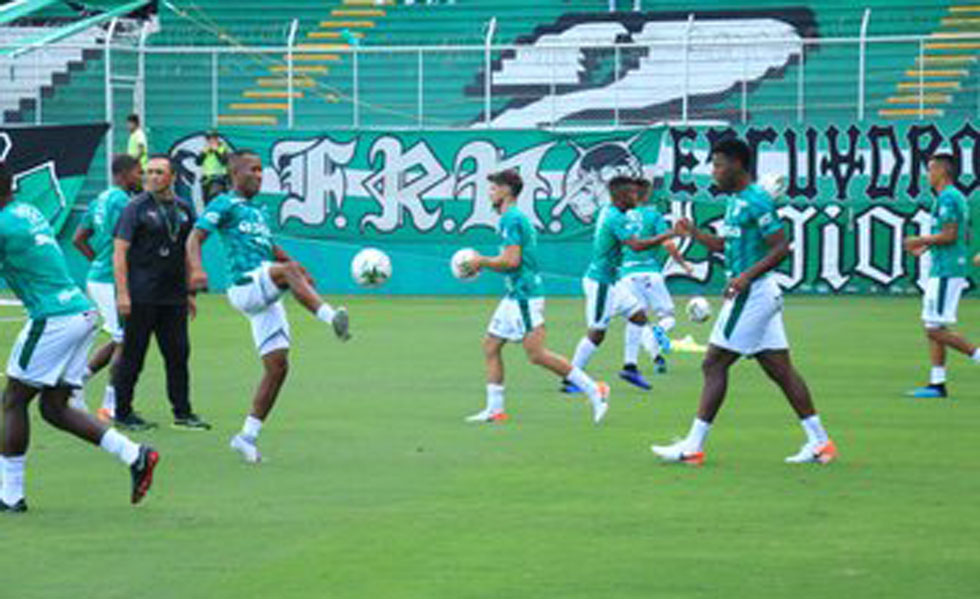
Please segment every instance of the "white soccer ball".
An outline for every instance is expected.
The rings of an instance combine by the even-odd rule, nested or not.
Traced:
[[[375,248],[364,248],[355,255],[351,263],[351,275],[355,282],[362,287],[373,288],[382,286],[392,275],[392,265],[389,256],[384,252]]]
[[[697,323],[703,323],[711,319],[712,311],[711,305],[705,297],[701,296],[696,296],[689,300],[686,307],[686,312],[690,321]]]
[[[463,248],[454,253],[450,261],[450,268],[454,277],[460,280],[472,280],[476,278],[479,273],[471,271],[467,265],[468,261],[478,254],[473,248]]]
[[[759,186],[769,194],[774,200],[782,198],[786,193],[788,186],[788,181],[786,175],[770,173],[760,177],[758,181]]]

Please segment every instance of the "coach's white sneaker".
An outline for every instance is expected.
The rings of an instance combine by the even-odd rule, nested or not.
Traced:
[[[666,462],[670,462],[683,463],[698,466],[703,465],[704,459],[704,454],[703,450],[698,450],[689,445],[686,440],[681,440],[670,445],[664,446],[652,445],[650,449],[657,456],[662,460]]]
[[[803,445],[798,453],[784,459],[786,463],[815,463],[826,464],[837,458],[837,449],[833,441],[828,439],[827,441],[822,443],[816,442],[809,442]]]
[[[465,422],[476,423],[498,422],[506,420],[510,417],[505,412],[496,410],[492,410],[488,408],[478,413],[465,418]]]
[[[254,464],[261,462],[261,455],[254,441],[249,440],[241,434],[237,434],[230,440],[230,447],[239,452],[247,463]]]
[[[77,388],[72,390],[68,403],[70,408],[88,413],[88,408],[85,401],[84,388]]]

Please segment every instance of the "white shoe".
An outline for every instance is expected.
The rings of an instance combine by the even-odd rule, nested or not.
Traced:
[[[465,422],[476,423],[481,423],[503,421],[508,419],[509,417],[505,412],[496,410],[491,410],[487,408],[478,413],[465,418]]]
[[[827,441],[822,443],[816,442],[809,442],[805,443],[797,454],[785,458],[785,463],[815,463],[826,464],[837,458],[837,449],[833,441],[828,439]]]
[[[261,455],[254,441],[250,441],[241,434],[237,434],[230,440],[230,447],[239,452],[247,463],[254,464],[261,462]]]
[[[593,412],[593,418],[594,424],[599,424],[605,417],[609,409],[608,399],[610,394],[610,386],[604,382],[600,381],[596,383],[600,396],[600,401],[592,403]]]
[[[73,389],[69,398],[68,403],[70,408],[88,413],[88,408],[85,401],[84,390],[83,388],[76,388],[78,389]]]
[[[700,466],[704,461],[704,452],[693,448],[685,440],[681,440],[670,445],[664,446],[652,445],[650,449],[656,455],[665,462],[672,462],[683,463]]]

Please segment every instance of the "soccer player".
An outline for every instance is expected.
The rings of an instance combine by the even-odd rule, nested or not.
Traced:
[[[663,355],[670,352],[669,333],[676,324],[674,313],[675,307],[666,284],[657,250],[652,247],[638,252],[627,245],[623,251],[623,259],[617,293],[630,293],[639,299],[644,310],[648,315],[655,314],[659,320],[652,330],[661,350],[655,359],[657,372],[666,373],[666,361]],[[650,202],[655,185],[645,178],[637,178],[636,183],[639,188],[637,206],[627,213],[627,217],[633,225],[637,236],[647,238],[668,233],[669,227],[657,207]],[[621,378],[643,389],[651,387],[637,367],[640,344],[646,327],[627,320],[624,333],[624,366],[619,374]],[[661,245],[687,273],[691,273],[691,266],[682,256],[674,243],[668,240]]]
[[[91,263],[87,276],[87,289],[89,297],[96,305],[103,322],[103,330],[110,335],[110,340],[95,352],[89,361],[85,376],[85,381],[111,363],[110,371],[115,371],[121,355],[123,334],[116,307],[113,268],[113,246],[114,232],[120,216],[131,197],[141,189],[142,167],[136,159],[124,153],[115,157],[112,164],[113,184],[90,203],[73,237],[73,244]],[[98,418],[104,422],[112,421],[115,411],[115,391],[110,379],[106,386],[101,407],[97,412]],[[80,405],[73,403],[73,407],[83,408],[82,389],[78,390]]]
[[[586,315],[587,332],[578,343],[571,363],[583,371],[596,350],[604,340],[606,331],[613,316],[620,315],[641,328],[641,344],[654,359],[658,354],[659,349],[640,300],[616,285],[622,260],[624,245],[632,244],[637,249],[646,249],[669,238],[673,232],[637,245],[635,228],[627,217],[627,212],[635,206],[639,190],[634,178],[619,175],[609,182],[610,203],[601,208],[597,221],[593,243],[593,257],[582,281],[586,302]],[[560,390],[567,393],[578,393],[581,389],[573,381],[565,379]],[[628,377],[627,381],[639,387],[649,389],[649,385],[644,379],[645,387],[634,377]]]
[[[974,362],[980,364],[980,348],[948,327],[956,323],[958,304],[962,293],[967,287],[967,250],[969,229],[967,200],[953,184],[959,174],[959,166],[952,154],[938,153],[932,156],[928,164],[929,183],[936,195],[931,208],[932,226],[930,235],[908,237],[905,241],[905,248],[918,257],[926,251],[931,251],[931,268],[923,299],[922,318],[928,343],[931,365],[929,385],[912,390],[909,395],[919,398],[947,398],[946,379],[946,348],[950,347],[972,358]]]
[[[729,369],[742,356],[754,356],[764,371],[781,389],[800,420],[807,439],[798,453],[785,459],[790,463],[828,463],[836,457],[837,451],[821,423],[805,381],[792,364],[782,318],[782,294],[770,272],[789,255],[789,243],[772,199],[758,186],[751,183],[751,151],[746,143],[738,139],[726,139],[715,144],[711,151],[712,173],[716,186],[728,195],[720,237],[698,229],[687,219],[680,220],[675,227],[678,233],[690,236],[713,252],[724,252],[727,278],[725,300],[710,337],[708,349],[702,364],[704,380],[698,412],[687,437],[671,445],[650,447],[662,460],[700,465],[704,459],[703,444],[726,395]]]
[[[504,409],[504,373],[501,352],[506,342],[521,342],[531,363],[540,366],[578,385],[587,395],[591,403],[594,423],[600,423],[608,410],[608,386],[594,381],[582,370],[571,365],[566,358],[549,350],[546,345],[546,333],[544,325],[544,299],[537,254],[537,234],[530,220],[517,206],[517,199],[523,187],[522,179],[515,170],[507,170],[489,175],[491,204],[501,216],[497,227],[502,240],[501,252],[495,257],[476,255],[468,262],[468,268],[475,273],[485,268],[503,273],[505,277],[507,292],[492,316],[483,344],[487,375],[486,406],[484,410],[467,418],[468,422],[490,422],[507,419]]]
[[[217,232],[222,238],[231,284],[227,291],[230,304],[250,320],[254,342],[264,366],[264,373],[253,398],[252,407],[244,422],[242,430],[231,439],[230,446],[241,454],[247,463],[258,463],[261,459],[257,444],[259,433],[274,405],[287,374],[290,339],[289,326],[281,299],[285,293],[291,292],[298,302],[323,322],[331,325],[336,336],[345,342],[350,338],[347,308],[335,309],[321,299],[315,290],[313,281],[304,267],[293,259],[279,246],[274,243],[264,207],[254,198],[260,191],[262,179],[262,164],[258,155],[250,151],[239,151],[231,155],[229,165],[233,188],[232,192],[218,196],[204,209],[187,241],[188,273],[191,290],[207,289],[208,280],[202,264],[201,247],[211,234]]]
[[[27,512],[24,488],[25,464],[29,441],[29,404],[39,394],[41,415],[50,425],[101,447],[129,466],[132,480],[131,503],[137,503],[149,492],[159,455],[151,447],[139,445],[85,413],[67,406],[71,389],[81,385],[88,351],[96,331],[96,315],[84,294],[71,278],[63,255],[54,233],[43,214],[33,205],[14,200],[12,192],[13,175],[0,161],[0,274],[27,309],[29,320],[16,339],[7,367],[7,384],[3,393],[2,432],[0,439],[0,512]]]

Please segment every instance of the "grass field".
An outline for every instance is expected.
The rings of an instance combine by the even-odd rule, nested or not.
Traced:
[[[781,461],[803,441],[803,434],[781,396],[751,361],[737,365],[728,401],[708,444],[708,463],[701,469],[664,466],[654,460],[647,446],[686,433],[700,387],[699,355],[677,354],[650,394],[631,389],[615,377],[622,354],[619,322],[589,369],[613,385],[612,408],[603,426],[593,427],[586,403],[558,395],[554,378],[526,364],[519,347],[506,350],[509,423],[469,426],[461,418],[482,407],[484,390],[479,339],[496,300],[349,298],[355,340],[343,346],[316,320],[289,304],[295,339],[290,378],[260,441],[266,463],[247,467],[226,446],[240,425],[259,371],[246,322],[220,297],[207,297],[193,326],[192,384],[195,409],[216,426],[210,434],[164,429],[138,436],[163,454],[154,490],[142,506],[128,506],[128,473],[112,458],[48,428],[34,413],[34,437],[28,462],[28,516],[0,518],[0,598],[43,598],[464,598],[975,597],[980,591],[979,459],[980,367],[957,355],[950,359],[952,400],[911,401],[900,394],[926,377],[925,348],[917,323],[917,299],[788,298],[787,323],[798,366],[809,380],[825,423],[841,450],[841,460],[828,467],[790,467]],[[581,300],[551,299],[547,311],[551,346],[569,354],[581,332]],[[167,423],[162,367],[154,347],[137,394],[137,407],[147,418]],[[969,297],[959,309],[964,331],[980,339],[980,304]],[[0,345],[8,352],[19,323],[0,323]],[[683,323],[678,330],[704,341],[709,329]],[[89,404],[100,400],[103,375],[90,386]]]

